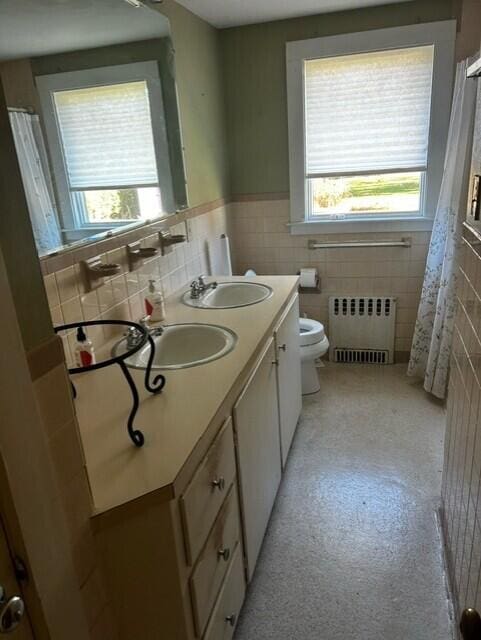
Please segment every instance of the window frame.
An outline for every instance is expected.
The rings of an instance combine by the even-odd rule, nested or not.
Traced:
[[[62,231],[67,233],[88,232],[100,232],[119,227],[126,227],[127,221],[92,222],[88,220],[80,202],[81,197],[80,192],[70,191],[69,182],[60,130],[58,124],[54,98],[54,93],[59,91],[143,81],[147,84],[159,188],[161,192],[163,207],[168,212],[174,199],[170,177],[171,173],[167,133],[159,69],[156,61],[142,62],[64,72],[36,77],[46,135],[50,149],[50,155],[62,224]],[[131,220],[134,225],[139,220]]]
[[[290,196],[290,234],[373,232],[431,230],[435,213],[442,179],[445,153],[449,124],[454,73],[456,26],[456,20],[445,21],[331,36],[286,43],[286,60],[289,148]],[[354,214],[342,219],[310,217],[307,203],[308,189],[305,166],[304,60],[413,47],[424,45],[434,45],[433,75],[428,150],[428,167],[423,179],[422,210],[419,214]]]

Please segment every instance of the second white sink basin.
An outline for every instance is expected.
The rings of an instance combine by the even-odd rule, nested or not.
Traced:
[[[201,365],[219,359],[233,350],[237,341],[237,335],[228,328],[210,324],[187,323],[183,324],[165,325],[162,335],[153,337],[156,349],[152,369],[181,369]],[[151,346],[147,343],[144,347],[125,361],[128,367],[144,369],[147,367]],[[122,339],[113,349],[114,356],[126,351],[126,340]]]
[[[183,302],[191,307],[214,309],[221,309],[236,308],[256,304],[266,299],[272,295],[272,289],[268,286],[263,284],[251,282],[225,282],[217,284],[216,288],[209,289],[198,298],[191,298],[191,292],[187,291],[182,297]]]

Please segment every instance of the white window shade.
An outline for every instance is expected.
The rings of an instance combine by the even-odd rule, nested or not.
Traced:
[[[427,167],[434,46],[417,47],[308,60],[304,64],[305,114],[305,157],[307,177],[362,174],[368,172],[377,173],[405,171],[425,171]]]
[[[158,181],[147,82],[139,81],[54,92],[53,95],[70,190],[83,190],[157,185]]]

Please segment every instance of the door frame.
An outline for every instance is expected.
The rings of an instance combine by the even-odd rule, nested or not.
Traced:
[[[61,640],[84,640],[90,636],[72,558],[68,531],[45,435],[36,401],[26,353],[23,345],[2,251],[0,246],[0,298],[3,306],[0,315],[0,333],[1,339],[0,362],[0,510],[12,554],[18,554],[26,564],[29,576],[22,589],[34,634],[37,639],[49,638]]]

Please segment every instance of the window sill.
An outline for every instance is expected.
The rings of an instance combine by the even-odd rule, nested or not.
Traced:
[[[410,218],[386,220],[387,219],[379,220],[316,220],[293,222],[289,224],[289,228],[291,235],[333,234],[348,233],[371,233],[432,231],[433,219],[419,216]]]

